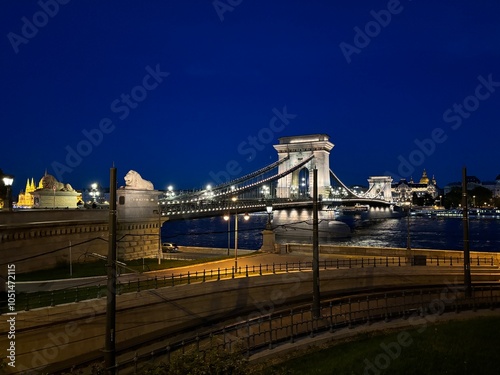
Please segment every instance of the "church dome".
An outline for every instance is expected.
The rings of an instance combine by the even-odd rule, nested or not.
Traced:
[[[428,178],[426,170],[424,169],[422,176],[419,182],[421,184],[429,184],[429,178]]]

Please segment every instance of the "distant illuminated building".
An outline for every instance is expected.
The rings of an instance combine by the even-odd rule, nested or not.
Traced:
[[[28,178],[24,191],[21,191],[18,197],[17,204],[18,207],[22,207],[31,208],[34,204],[34,198],[32,193],[36,190],[36,186],[33,178],[31,178],[31,182]]]
[[[401,179],[398,183],[393,183],[391,187],[393,198],[396,202],[402,202],[411,200],[414,193],[419,197],[423,197],[427,194],[431,196],[435,200],[439,195],[439,189],[436,180],[434,176],[430,180],[425,169],[418,183],[415,183],[412,177],[409,182],[405,179]]]
[[[500,198],[500,175],[498,175],[494,181],[482,181],[475,176],[467,176],[467,189],[472,190],[478,187],[483,187],[489,189],[492,193],[492,198]],[[444,187],[444,193],[447,194],[455,188],[461,188],[462,184],[461,182],[451,182]]]
[[[36,186],[33,178],[27,181],[25,190],[20,193],[18,197],[17,206],[25,208],[76,208],[79,200],[81,200],[81,194],[74,190],[71,185],[62,183],[56,180],[53,176],[46,173],[44,175],[40,180],[37,186]]]

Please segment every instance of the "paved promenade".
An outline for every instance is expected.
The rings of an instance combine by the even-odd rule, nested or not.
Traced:
[[[229,259],[211,261],[210,257],[219,258],[227,255],[227,249],[191,248],[185,248],[179,253],[165,253],[163,262],[170,260],[194,260],[206,257],[206,262],[186,266],[146,272],[126,273],[118,276],[118,282],[122,284],[150,278],[177,277],[181,275],[186,276],[188,272],[192,275],[212,271],[216,273],[219,268],[221,273],[231,273],[235,266],[234,249],[230,250]],[[295,251],[291,253],[263,253],[251,250],[243,250],[239,249],[237,263],[239,271],[244,274],[247,267],[250,271],[253,267],[279,265],[298,263],[312,263],[312,254],[307,251]],[[27,282],[18,282],[16,286],[17,292],[26,292],[49,291],[68,288],[93,286],[106,284],[106,276]],[[359,263],[353,262],[364,260],[364,266],[370,266],[369,261],[373,265],[373,260],[377,259],[381,266],[385,266],[385,256],[378,256],[343,254],[335,254],[324,252],[319,257],[321,270],[322,262],[351,259],[354,267],[360,267]],[[388,266],[405,266],[405,258],[388,255]],[[463,267],[463,263],[455,261],[452,265],[447,261],[446,265],[458,267]],[[435,258],[432,262],[427,261],[427,266],[437,266]],[[473,269],[476,261],[471,257]],[[341,268],[345,268],[346,264],[341,262]],[[445,261],[441,260],[441,265],[445,266]],[[485,257],[484,261],[489,262]]]
[[[166,276],[171,277],[171,275],[177,276],[181,274],[185,275],[188,271],[192,274],[197,272],[201,273],[205,270],[217,270],[218,268],[231,270],[235,263],[234,258],[224,260],[212,261],[208,258],[207,262],[198,264],[141,273],[129,273],[120,275],[117,280],[121,283],[125,283],[129,281],[137,281],[137,279],[160,277]],[[299,254],[270,254],[247,250],[238,250],[238,268],[240,267],[244,270],[246,267],[259,266],[259,264],[266,264],[271,265],[274,263],[308,262],[312,261],[312,255],[303,253]],[[25,282],[17,282],[16,287],[18,292],[27,292],[48,291],[85,285],[83,286],[104,285],[106,282],[106,276],[97,276],[99,277],[77,278],[56,280]],[[200,257],[200,252],[181,252],[173,254],[164,255],[173,259],[195,259]],[[222,256],[227,255],[227,250],[221,250],[219,254],[208,254],[208,256]],[[326,254],[323,259],[331,259],[340,257]],[[234,257],[234,250],[229,254]]]

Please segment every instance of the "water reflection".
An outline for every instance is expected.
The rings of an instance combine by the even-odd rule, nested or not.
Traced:
[[[162,230],[163,240],[175,242],[181,245],[227,248],[228,244],[228,231],[227,224],[221,216],[212,218],[164,223]],[[407,223],[406,218],[400,218],[371,222],[357,222],[351,223],[352,237],[347,239],[328,238],[321,238],[320,243],[358,246],[397,247],[402,248],[406,247],[407,235]],[[463,231],[462,220],[457,218],[435,219],[416,217],[410,217],[410,236],[412,248],[437,249],[463,249]],[[500,251],[500,220],[471,219],[469,223],[470,235],[470,250],[485,251]],[[257,249],[261,247],[262,241],[261,231],[266,227],[267,214],[252,214],[249,221],[239,220],[239,232],[238,237],[239,247],[243,249]],[[311,243],[312,227],[311,225],[311,235],[306,235],[303,240],[294,236],[288,239],[285,233],[278,236],[277,241],[282,242],[296,242]],[[234,247],[234,216],[231,221],[230,247]]]

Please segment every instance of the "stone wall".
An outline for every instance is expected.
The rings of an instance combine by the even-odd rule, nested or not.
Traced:
[[[118,224],[117,233],[117,258],[124,261],[142,258],[154,258],[158,256],[161,244],[159,241],[159,224],[158,220],[153,220],[138,223],[130,222]]]
[[[71,251],[71,262],[89,262],[99,260],[87,254],[95,253],[106,256],[108,252],[108,232],[109,210],[27,210],[0,214],[0,255],[3,265],[15,263],[17,273],[29,272],[42,269],[49,269],[61,264],[69,264]],[[157,257],[159,248],[159,227],[165,220],[152,219],[141,221],[131,221],[117,222],[117,258],[124,261],[146,257]]]
[[[336,254],[344,256],[377,257],[398,257],[405,258],[407,249],[403,248],[375,247],[343,246],[331,245],[319,245],[320,254]],[[436,258],[437,257],[450,259],[450,257],[457,258],[463,258],[463,250],[445,250],[423,249],[412,248],[411,251],[412,256],[419,255]],[[292,243],[288,244],[277,245],[282,253],[307,252],[312,254],[312,245],[308,244],[297,244]],[[494,264],[499,266],[500,262],[500,254],[493,252],[486,252],[470,251],[471,264],[477,257],[484,258],[493,258]]]
[[[15,264],[17,273],[29,272],[36,270],[52,268],[61,264],[69,264],[71,251],[71,263],[94,261],[98,258],[88,257],[84,254],[95,253],[106,256],[108,233],[107,212],[94,212],[90,215],[86,211],[82,218],[77,217],[80,212],[70,211],[55,214],[59,220],[47,221],[41,221],[50,217],[48,212],[33,212],[16,212],[11,215],[15,217],[13,221],[22,218],[26,220],[25,224],[16,224],[2,225],[0,237],[0,255],[2,259],[2,263]]]

